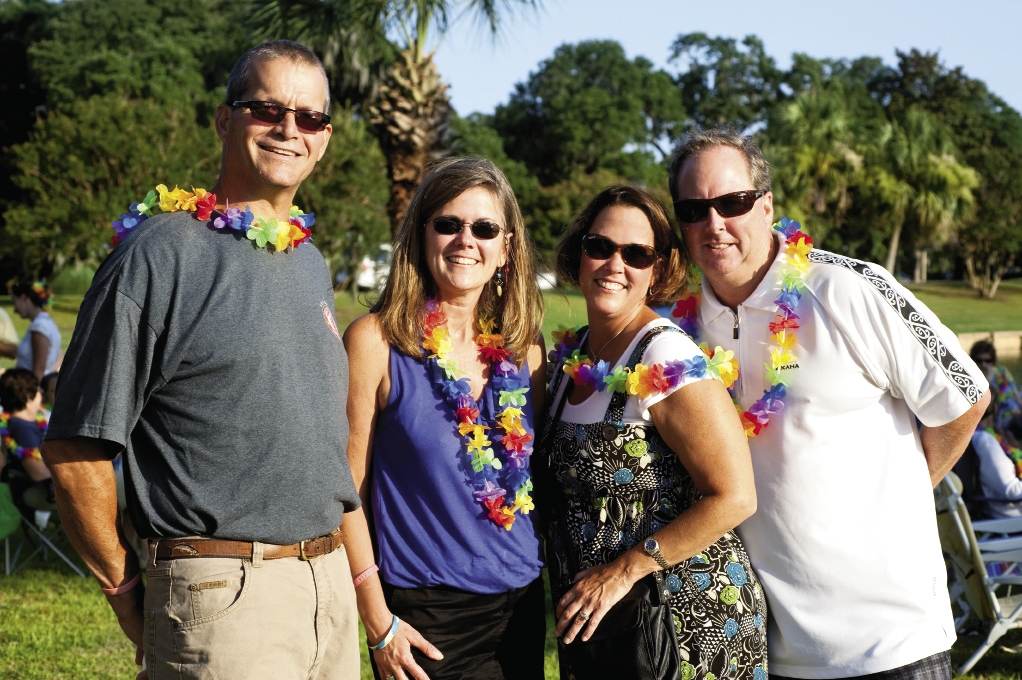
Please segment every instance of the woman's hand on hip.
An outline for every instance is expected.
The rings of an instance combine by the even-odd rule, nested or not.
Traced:
[[[415,661],[412,652],[413,647],[418,649],[429,658],[437,661],[443,659],[443,654],[423,637],[414,627],[402,620],[394,637],[383,649],[372,651],[381,678],[387,679],[392,677],[396,680],[430,680],[425,672]]]
[[[612,562],[580,571],[575,577],[573,587],[560,599],[555,609],[557,620],[555,634],[562,638],[565,644],[570,644],[582,630],[581,641],[587,641],[595,632],[605,614],[630,591],[640,574],[632,574],[620,564],[622,557]]]

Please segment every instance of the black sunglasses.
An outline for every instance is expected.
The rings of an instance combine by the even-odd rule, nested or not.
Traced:
[[[764,190],[756,191],[743,191],[731,193],[709,199],[681,199],[673,203],[675,213],[679,222],[683,224],[691,224],[701,222],[708,217],[711,205],[722,218],[736,217],[750,212],[757,200],[768,192]]]
[[[426,223],[432,223],[435,231],[439,234],[446,235],[453,235],[461,232],[464,227],[469,227],[475,238],[482,240],[490,240],[498,236],[502,230],[501,226],[492,221],[483,219],[469,224],[456,217],[450,216],[439,216]]]
[[[606,237],[594,234],[587,234],[582,237],[582,250],[590,258],[596,260],[606,260],[611,258],[615,252],[620,252],[624,263],[632,268],[642,270],[651,267],[657,260],[656,251],[650,246],[638,244],[628,244],[620,245]]]
[[[318,132],[324,130],[330,121],[330,115],[321,112],[306,110],[296,110],[276,103],[261,101],[236,101],[231,104],[232,108],[248,108],[253,118],[258,121],[267,123],[278,124],[282,122],[288,112],[294,113],[296,126],[306,132]]]

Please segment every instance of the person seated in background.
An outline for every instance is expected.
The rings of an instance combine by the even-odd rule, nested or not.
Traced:
[[[55,398],[55,394],[57,382],[58,373],[56,371],[45,374],[40,382],[40,388],[42,392],[42,401],[44,408],[48,410],[52,409]]]
[[[47,427],[47,422],[43,416],[42,395],[38,380],[33,372],[25,369],[16,368],[7,370],[0,377],[0,405],[3,409],[0,415],[0,438],[6,463],[3,478],[10,483],[16,504],[22,499],[25,505],[40,510],[55,510],[53,486],[50,473],[42,459],[40,449]]]
[[[43,282],[18,281],[11,289],[11,295],[16,313],[20,316],[31,321],[29,327],[17,348],[16,357],[16,366],[33,372],[38,380],[47,373],[53,371],[57,364],[61,348],[61,334],[56,324],[48,313],[52,300],[52,290]]]
[[[1000,432],[995,426],[997,403],[993,399],[977,427],[971,441],[978,465],[978,479],[983,498],[999,500],[986,500],[986,510],[992,518],[1022,517],[1022,479],[1018,478],[1022,470],[1022,450],[1010,432]]]
[[[1006,366],[998,365],[996,349],[992,343],[983,339],[973,344],[969,355],[984,373],[994,389],[993,393],[996,410],[994,414],[992,427],[1000,431],[1011,430],[1016,439],[1022,437],[1022,397],[1012,375]]]

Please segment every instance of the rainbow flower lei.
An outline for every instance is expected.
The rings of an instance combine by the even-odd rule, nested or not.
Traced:
[[[808,256],[813,247],[813,240],[802,231],[798,222],[783,217],[772,227],[785,238],[785,254],[788,264],[782,271],[780,280],[781,292],[774,302],[777,306],[775,318],[769,325],[773,345],[770,349],[770,363],[765,364],[767,382],[771,385],[748,410],[742,410],[732,393],[733,399],[748,437],[756,436],[768,425],[771,417],[783,411],[787,385],[780,369],[796,360],[793,350],[797,341],[795,330],[799,328],[797,310],[804,288],[804,278],[809,268]],[[678,319],[679,326],[694,339],[698,337],[697,315],[701,294],[698,288],[676,302],[671,315]],[[730,390],[739,373],[737,360],[734,361],[734,378],[724,383]],[[721,348],[710,350],[705,342],[700,347],[711,359]]]
[[[737,376],[737,360],[733,358],[733,353],[717,347],[715,352],[688,360],[681,359],[647,366],[638,362],[634,370],[618,365],[611,373],[609,362],[600,359],[595,365],[587,355],[581,354],[579,328],[572,329],[560,326],[553,334],[557,342],[554,349],[549,353],[550,360],[562,366],[562,371],[570,377],[576,385],[588,385],[598,392],[617,392],[645,398],[653,394],[663,394],[674,388],[686,378],[701,378],[708,374],[730,385]]]
[[[501,335],[493,332],[496,324],[493,319],[479,319],[481,333],[475,338],[481,357],[491,365],[491,383],[499,392],[499,406],[504,408],[496,417],[492,426],[484,423],[478,404],[472,397],[468,378],[457,378],[460,372],[449,355],[452,345],[444,314],[435,300],[429,300],[422,320],[425,361],[434,381],[438,384],[446,402],[454,409],[459,437],[464,439],[470,466],[474,498],[485,507],[491,520],[510,532],[516,513],[527,514],[535,508],[531,494],[533,484],[527,468],[534,437],[526,428],[522,417],[530,382],[529,374],[520,372],[509,350],[504,349]],[[494,450],[486,431],[499,429],[504,432],[492,438],[499,441],[504,451],[503,460]],[[513,502],[507,502],[508,491],[504,486],[513,490]]]
[[[40,281],[37,281],[32,284],[31,289],[39,298],[42,302],[41,308],[46,311],[52,309],[52,294],[47,291],[44,283]]]
[[[9,431],[9,422],[12,415],[7,412],[0,412],[0,442],[12,456],[20,460],[27,458],[32,459],[42,460],[41,450],[37,447],[30,448],[19,446]],[[44,437],[48,428],[48,423],[43,413],[41,412],[36,415],[36,424]]]
[[[216,196],[202,188],[194,188],[191,193],[176,187],[170,191],[165,184],[160,184],[140,201],[131,205],[128,212],[111,223],[115,233],[111,240],[111,248],[116,247],[124,237],[140,224],[153,215],[153,211],[158,208],[162,212],[192,211],[198,220],[204,222],[212,221],[214,228],[221,230],[227,229],[241,232],[259,248],[268,249],[271,245],[277,252],[292,249],[311,239],[311,227],[315,222],[314,213],[305,213],[295,205],[291,207],[288,220],[255,217],[247,206],[244,211],[230,207],[229,200],[224,211],[216,210]]]
[[[1012,446],[1005,440],[1003,436],[992,427],[984,428],[984,430],[992,436],[993,436],[1005,454],[1011,459],[1015,466],[1017,477],[1022,478],[1022,449]]]

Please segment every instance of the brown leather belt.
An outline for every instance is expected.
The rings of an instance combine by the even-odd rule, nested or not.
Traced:
[[[156,559],[197,558],[202,557],[251,559],[253,555],[253,543],[248,542],[214,539],[198,538],[194,539],[159,539],[156,543]],[[263,559],[297,558],[304,560],[328,554],[332,552],[343,545],[343,534],[340,527],[330,534],[288,545],[263,544]]]

